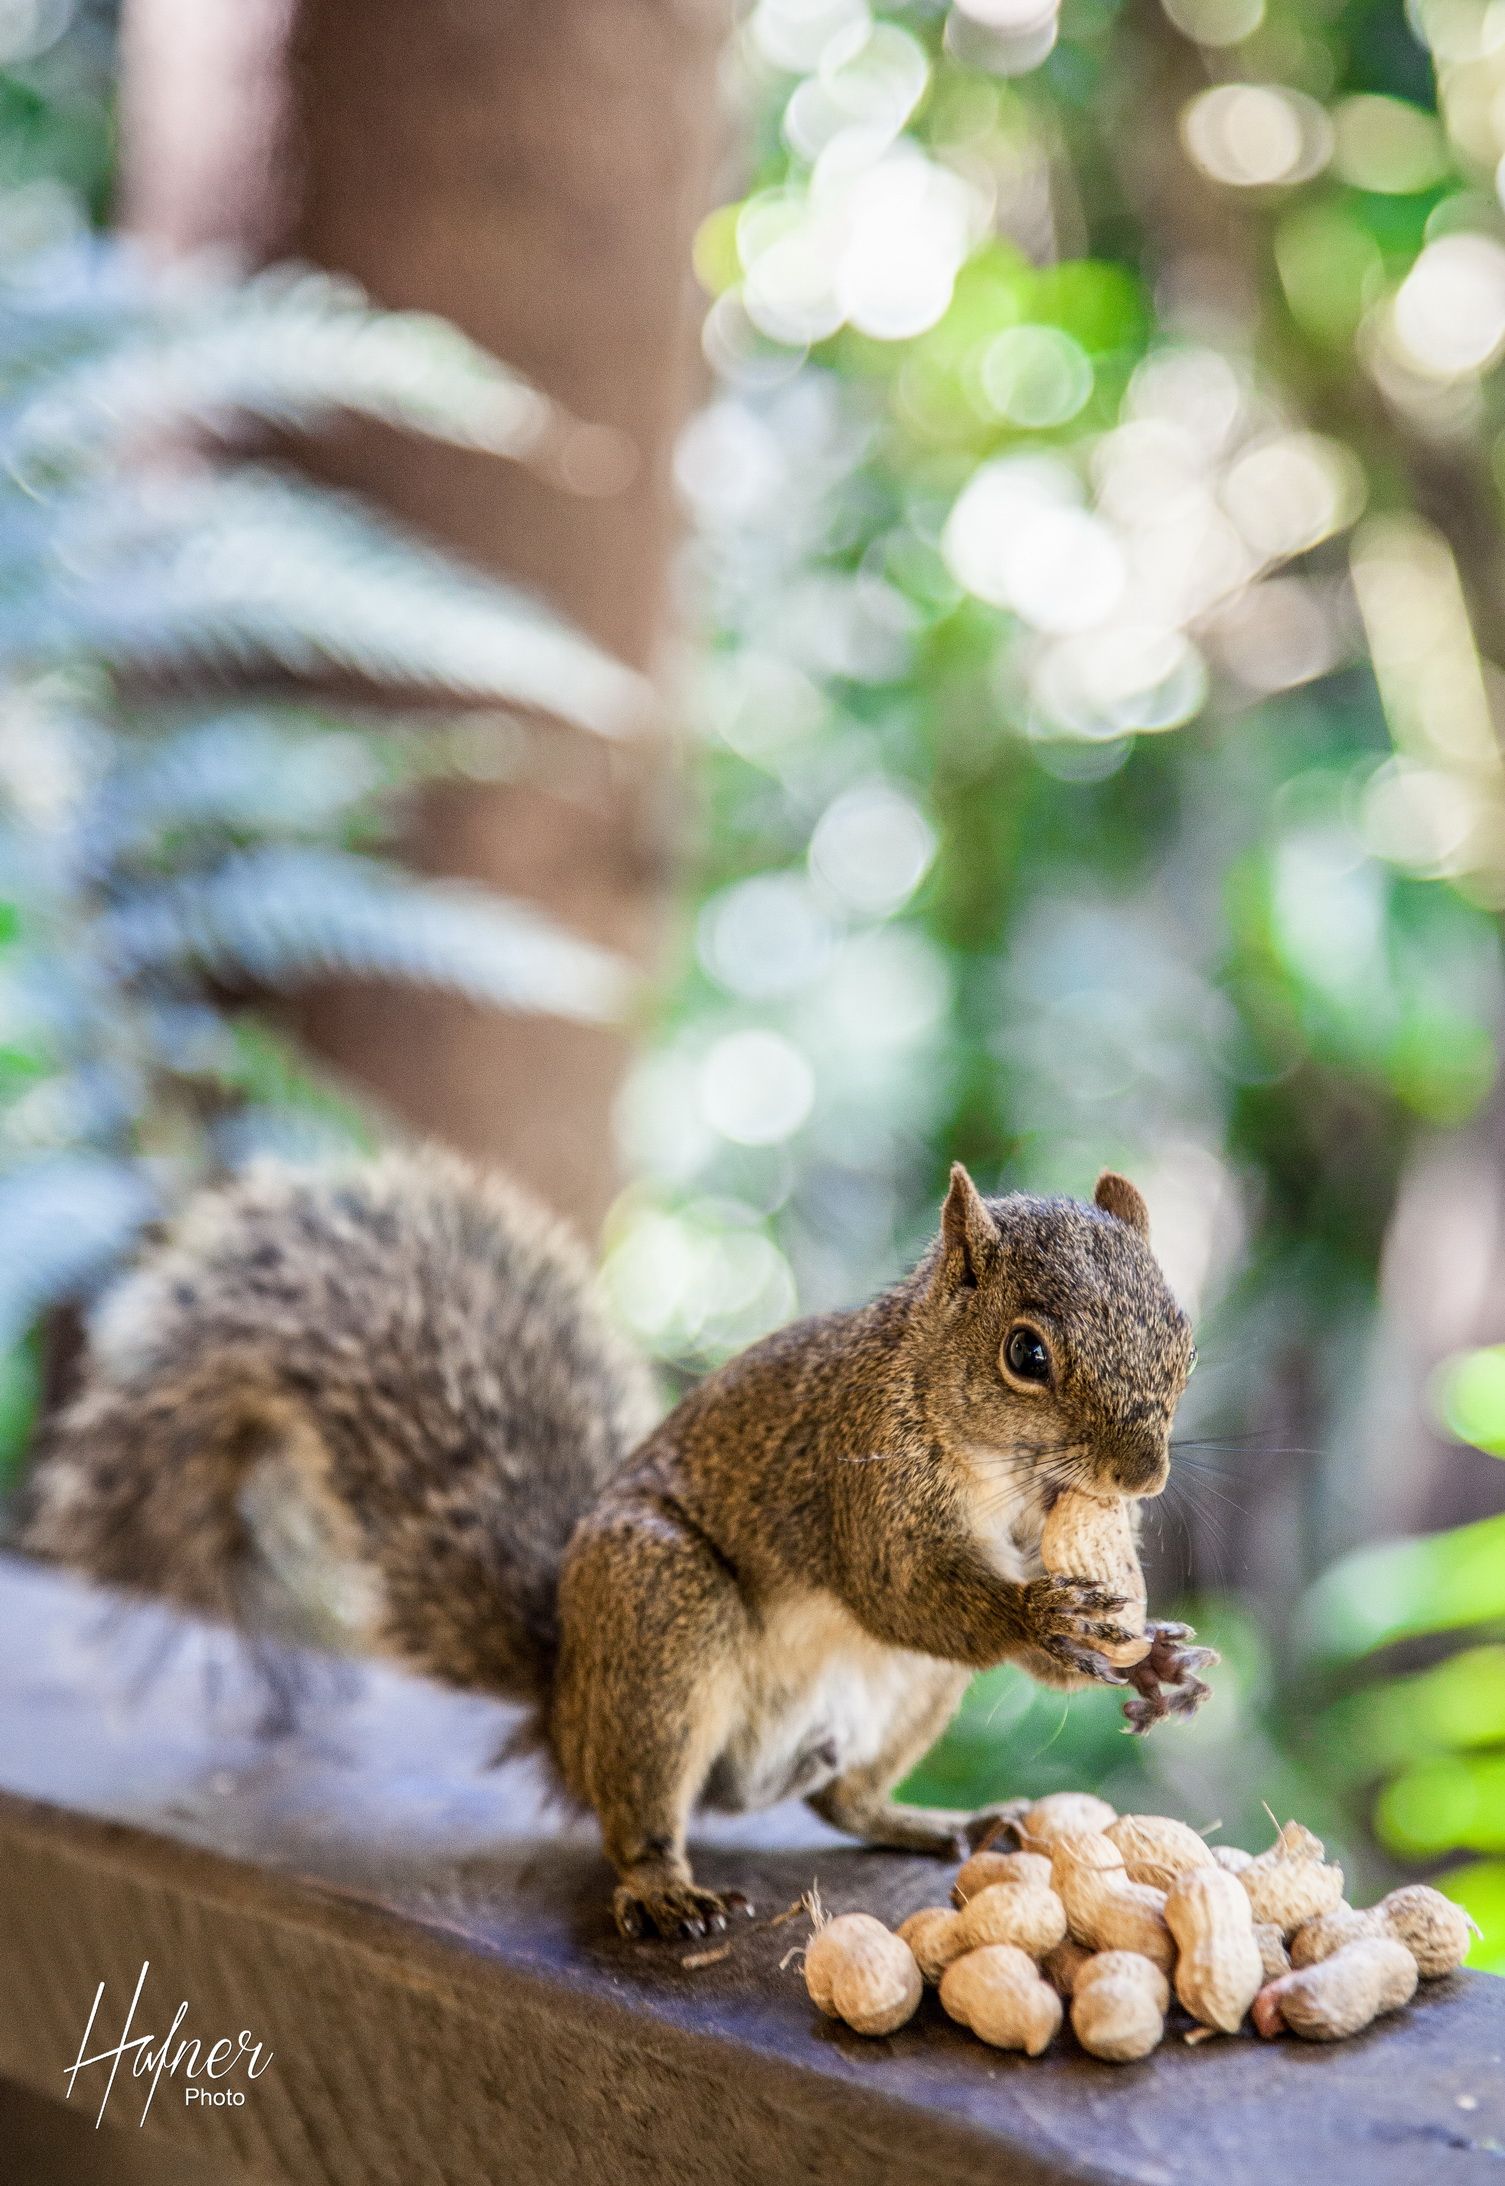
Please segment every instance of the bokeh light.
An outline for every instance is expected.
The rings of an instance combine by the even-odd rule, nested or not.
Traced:
[[[810,837],[810,870],[826,891],[840,903],[869,916],[887,916],[901,907],[919,884],[935,852],[935,836],[913,800],[894,784],[868,781],[845,791],[823,813]]]
[[[1216,48],[1239,44],[1253,35],[1265,19],[1265,0],[1162,0],[1164,11],[1169,20],[1189,38],[1204,46]]]
[[[1448,170],[1447,139],[1435,115],[1405,100],[1390,96],[1359,93],[1340,102],[1333,111],[1335,171],[1355,188],[1391,195],[1405,195],[1430,189],[1442,181]]]
[[[1306,95],[1281,85],[1243,83],[1216,85],[1196,96],[1181,117],[1182,138],[1189,156],[1212,180],[1237,189],[1289,186],[1309,179],[1324,167],[1332,151],[1333,127],[1322,105]]]
[[[790,1137],[808,1118],[814,1099],[814,1080],[807,1060],[789,1040],[769,1030],[750,1029],[727,1034],[715,1042],[705,1059],[700,1076],[700,1100],[707,1120],[724,1138],[744,1146],[774,1145]]]
[[[1062,425],[1078,415],[1094,390],[1091,361],[1079,343],[1061,329],[1041,326],[1018,326],[998,334],[983,348],[977,372],[987,403],[996,415],[1017,425],[1036,429]]]
[[[1443,236],[1426,245],[1395,295],[1391,323],[1392,335],[1407,365],[1444,381],[1478,375],[1494,363],[1505,348],[1505,244],[1483,234],[1458,233]]]

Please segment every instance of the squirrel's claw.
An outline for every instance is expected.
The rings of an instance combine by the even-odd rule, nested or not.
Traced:
[[[1021,1796],[980,1810],[968,1817],[963,1826],[968,1848],[972,1852],[990,1847],[998,1839],[1008,1833],[1012,1842],[1017,1842],[1016,1825],[1033,1802],[1029,1796]]]
[[[1113,1619],[1126,1605],[1125,1597],[1087,1578],[1051,1574],[1028,1585],[1028,1630],[1031,1643],[1076,1675],[1114,1686],[1129,1682],[1092,1644],[1095,1639],[1111,1643],[1129,1640],[1133,1635]]]
[[[1221,1658],[1217,1651],[1209,1647],[1197,1647],[1179,1651],[1172,1667],[1172,1673],[1166,1676],[1165,1682],[1177,1685],[1188,1682],[1195,1682],[1195,1673],[1218,1664]]]
[[[1211,1690],[1195,1673],[1216,1664],[1221,1658],[1213,1648],[1185,1646],[1184,1640],[1194,1636],[1189,1626],[1167,1622],[1150,1625],[1154,1640],[1149,1653],[1130,1675],[1138,1696],[1125,1704],[1124,1713],[1133,1732],[1142,1734],[1169,1716],[1188,1717],[1196,1712]]]
[[[1216,1664],[1220,1659],[1215,1650],[1205,1647],[1188,1647],[1183,1643],[1195,1636],[1192,1628],[1183,1624],[1156,1622],[1147,1627],[1152,1637],[1152,1645],[1147,1660],[1149,1668],[1158,1679],[1167,1684],[1178,1684],[1197,1670]]]
[[[1072,1614],[1099,1612],[1111,1615],[1128,1607],[1128,1596],[1105,1587],[1095,1580],[1058,1574],[1048,1574],[1033,1583],[1042,1597],[1059,1610]]]
[[[1148,1695],[1124,1702],[1123,1711],[1130,1732],[1135,1735],[1144,1735],[1158,1722],[1164,1719],[1168,1711],[1164,1696],[1158,1690],[1152,1695]]]
[[[1182,1683],[1166,1689],[1156,1682],[1141,1692],[1139,1697],[1125,1703],[1123,1711],[1131,1729],[1137,1736],[1148,1732],[1155,1724],[1172,1716],[1187,1717],[1195,1714],[1210,1693],[1210,1687],[1196,1677],[1189,1677]]]
[[[628,1940],[639,1940],[652,1933],[667,1939],[694,1939],[725,1931],[730,1916],[747,1917],[753,1912],[750,1902],[741,1892],[718,1893],[692,1884],[670,1884],[661,1889],[634,1889],[625,1884],[618,1887],[613,1896],[613,1912],[619,1932]]]
[[[1126,1675],[1093,1649],[1076,1643],[1061,1634],[1055,1634],[1044,1642],[1045,1649],[1054,1659],[1081,1675],[1106,1684],[1123,1686],[1130,1682]]]

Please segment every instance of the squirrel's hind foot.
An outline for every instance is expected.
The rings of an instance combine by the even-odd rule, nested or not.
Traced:
[[[636,1887],[623,1883],[613,1893],[613,1911],[620,1934],[631,1941],[654,1935],[668,1939],[691,1939],[723,1932],[733,1917],[750,1917],[753,1907],[740,1891],[717,1892],[689,1883],[669,1883],[659,1887]]]
[[[1132,1731],[1141,1735],[1170,1715],[1190,1717],[1210,1695],[1210,1687],[1195,1673],[1217,1664],[1220,1658],[1214,1649],[1184,1644],[1196,1635],[1188,1625],[1166,1622],[1147,1627],[1155,1636],[1149,1656],[1129,1671],[1129,1681],[1135,1686],[1138,1697],[1125,1703],[1123,1711]]]
[[[1005,1840],[1010,1848],[1018,1842],[1017,1825],[1034,1800],[1028,1796],[1021,1796],[976,1810],[964,1819],[963,1828],[969,1849],[973,1851],[990,1848]]]

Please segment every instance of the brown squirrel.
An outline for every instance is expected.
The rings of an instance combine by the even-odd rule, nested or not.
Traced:
[[[791,1324],[710,1374],[656,1427],[649,1374],[610,1330],[582,1255],[551,1218],[506,1182],[434,1152],[314,1174],[267,1164],[201,1195],[96,1312],[81,1391],[53,1421],[30,1486],[21,1539],[32,1551],[246,1626],[396,1659],[444,1681],[531,1704],[533,1728],[569,1794],[594,1808],[619,1878],[613,1908],[623,1933],[702,1934],[746,1902],[696,1885],[685,1850],[696,1805],[743,1810],[799,1795],[832,1825],[875,1844],[951,1854],[990,1821],[894,1804],[889,1795],[952,1716],[972,1671],[1010,1659],[1051,1685],[1127,1682],[1092,1646],[1121,1637],[1117,1599],[1092,1581],[1041,1576],[1037,1549],[1047,1508],[1067,1486],[1138,1499],[1164,1486],[1171,1419],[1194,1359],[1192,1336],[1149,1248],[1144,1200],[1121,1176],[1104,1174],[1092,1203],[1017,1195],[989,1200],[955,1167],[938,1237],[911,1273],[863,1307]],[[1195,1706],[1207,1653],[1182,1626],[1160,1626],[1150,1662],[1178,1709]],[[1153,1677],[1136,1705],[1140,1724],[1168,1705]]]

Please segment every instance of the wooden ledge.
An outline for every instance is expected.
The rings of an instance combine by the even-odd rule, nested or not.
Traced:
[[[1277,2180],[1392,2186],[1505,2179],[1505,1982],[1470,1974],[1427,1986],[1413,2009],[1338,2049],[1239,2040],[1168,2046],[1141,2066],[1109,2069],[1062,2050],[1034,2063],[986,2050],[926,2002],[918,2019],[890,2041],[865,2042],[816,2016],[786,1955],[805,1933],[799,1922],[738,1933],[728,1957],[694,1968],[701,1949],[621,1943],[605,1915],[608,1878],[587,1825],[549,1813],[529,1766],[483,1767],[507,1720],[493,1707],[384,1674],[352,1674],[344,1692],[310,1697],[296,1735],[271,1742],[254,1734],[245,1683],[233,1673],[206,1707],[203,1670],[225,1643],[159,1611],[117,1610],[73,1580],[0,1558],[0,1910],[7,1950],[0,1988],[0,2075],[61,2100],[99,1982],[107,1984],[92,2047],[116,2042],[144,1960],[151,1966],[133,2030],[159,2037],[186,1999],[179,2039],[247,2036],[275,2054],[254,2082],[237,2069],[220,2084],[245,2093],[238,2107],[188,2106],[183,2081],[163,2077],[146,2123],[225,2179],[229,2167],[303,2186],[486,2186],[819,2179],[841,2186],[999,2185],[1267,2186]],[[770,1914],[817,1881],[828,1906],[900,1916],[942,1894],[932,1864],[854,1850],[796,1811],[705,1833],[703,1870],[743,1885]],[[107,2122],[134,2130],[145,2091],[125,2063],[110,2095]],[[103,2069],[80,2073],[72,2107],[98,2109]],[[167,1632],[182,1644],[136,1689]]]

